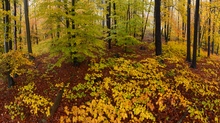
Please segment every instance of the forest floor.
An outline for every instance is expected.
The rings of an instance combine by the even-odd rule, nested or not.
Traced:
[[[163,83],[170,83],[169,87],[165,88],[166,85],[161,86],[165,92],[162,97],[164,101],[160,102],[160,91],[157,86],[155,90],[151,86],[152,92],[159,94],[148,95],[151,101],[145,105],[154,117],[145,117],[142,119],[138,119],[142,117],[139,113],[133,114],[138,118],[133,120],[131,120],[133,116],[129,115],[124,115],[126,116],[119,121],[124,122],[164,122],[177,123],[194,121],[195,122],[215,122],[220,121],[220,115],[218,109],[218,100],[209,98],[219,98],[219,86],[220,65],[218,64],[220,57],[215,55],[210,58],[205,57],[198,59],[197,68],[195,69],[190,68],[190,63],[186,62],[184,57],[178,57],[175,62],[174,57],[170,57],[170,59],[164,58],[159,58],[161,63],[166,65],[165,67],[161,67],[154,73],[153,69],[149,74],[153,73],[157,76],[161,72],[163,73],[159,77]],[[80,96],[76,97],[68,98],[67,94],[63,96],[62,100],[53,116],[47,118],[44,113],[40,113],[40,111],[36,114],[31,113],[30,107],[24,107],[22,110],[23,114],[16,116],[12,121],[11,116],[5,106],[10,104],[10,102],[15,102],[16,104],[25,103],[20,100],[14,98],[21,96],[20,88],[26,86],[30,83],[34,83],[35,87],[34,94],[43,96],[45,98],[53,102],[60,91],[63,83],[68,83],[65,89],[70,89],[78,85],[87,83],[89,80],[85,79],[87,74],[92,75],[93,72],[102,75],[93,79],[95,82],[100,81],[107,81],[106,78],[112,78],[112,83],[118,80],[118,78],[113,78],[117,74],[111,74],[110,70],[115,70],[115,71],[121,67],[127,68],[127,66],[123,66],[118,65],[119,68],[113,67],[107,67],[98,72],[95,70],[88,70],[91,68],[91,64],[100,63],[101,59],[87,59],[78,66],[75,66],[71,63],[63,63],[61,67],[57,67],[51,68],[60,57],[49,57],[49,53],[45,53],[37,56],[34,61],[34,66],[28,67],[28,71],[24,74],[15,78],[16,85],[11,88],[7,88],[7,83],[0,81],[0,123],[36,123],[41,122],[56,123],[61,122],[60,118],[74,117],[74,114],[68,115],[66,107],[78,106],[77,110],[82,110],[81,106],[95,99],[104,99],[99,96],[91,95],[92,90],[88,90]],[[154,61],[151,59],[158,59],[154,54],[154,50],[153,45],[149,42],[152,39],[146,39],[146,43],[135,46],[131,46],[132,51],[126,53],[121,47],[113,46],[103,58],[106,60],[109,58],[128,60],[128,65],[143,63],[144,65],[144,60],[148,59]],[[111,87],[115,89],[113,85],[109,84],[109,88],[105,86],[106,93],[105,98],[111,99],[115,98],[111,91],[106,91]],[[130,99],[133,103],[136,98],[141,96],[141,94],[136,96],[126,97],[125,100]],[[143,79],[129,79],[129,76],[126,81],[134,80],[139,82]],[[198,80],[196,85],[189,82],[194,82],[193,79]],[[78,94],[78,91],[71,90],[72,94]],[[186,73],[182,73],[181,70],[187,68]],[[176,50],[165,50],[165,52],[171,52]],[[151,77],[152,80],[159,80],[158,78]],[[194,91],[190,86],[196,87]],[[117,106],[117,100],[113,105]],[[187,76],[180,78],[183,74]],[[167,92],[173,93],[170,96]],[[151,69],[149,65],[146,69]],[[107,119],[110,123],[111,118]],[[175,45],[179,45],[179,43],[175,43]],[[122,76],[124,74],[117,73]],[[191,76],[192,72],[195,76]],[[135,75],[131,75],[132,77],[136,77]],[[93,114],[87,115],[91,117]],[[185,81],[185,84],[180,82]],[[202,82],[201,87],[199,82]],[[137,88],[135,93],[138,93]],[[210,91],[210,94],[205,93]],[[185,48],[181,47],[183,51]],[[187,77],[192,78],[188,80]],[[211,88],[207,87],[209,84]],[[208,106],[213,104],[215,106]],[[170,86],[174,83],[173,87]],[[124,70],[118,70],[122,72]],[[143,88],[147,88],[145,85]],[[123,90],[125,93],[127,90]],[[172,90],[178,90],[175,92]],[[142,90],[141,93],[145,93]],[[176,98],[173,98],[175,94]],[[205,102],[202,104],[199,102]],[[98,85],[93,85],[96,86],[102,86]]]

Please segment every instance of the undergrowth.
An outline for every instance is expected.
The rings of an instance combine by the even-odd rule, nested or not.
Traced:
[[[64,111],[66,115],[60,117],[60,122],[157,122],[173,120],[174,115],[174,111],[178,110],[180,117],[182,113],[187,112],[190,120],[205,122],[218,122],[220,118],[217,116],[219,115],[220,97],[218,86],[218,82],[214,80],[205,80],[201,79],[200,75],[193,72],[186,62],[184,62],[185,52],[181,45],[176,45],[178,43],[172,42],[168,45],[164,46],[164,53],[162,57],[148,58],[138,61],[134,61],[123,58],[117,58],[101,59],[98,63],[94,60],[88,70],[92,73],[85,76],[86,83],[77,85],[73,88],[78,88],[83,96],[79,97],[76,93],[74,98],[70,98],[66,95],[63,97],[70,99],[82,98],[85,96],[83,92],[89,92],[93,99],[79,106],[75,105],[71,107],[66,106]],[[216,78],[217,71],[213,69],[204,69],[204,70]],[[106,69],[108,69],[109,75],[104,77],[102,73]],[[210,117],[209,112],[213,112],[216,116]],[[157,117],[157,115],[163,113],[165,117]],[[73,91],[78,89],[73,89],[65,91]],[[215,63],[215,67],[219,67],[219,65]],[[95,81],[101,77],[100,81]],[[214,64],[210,60],[210,64]],[[179,118],[175,120],[178,122]]]
[[[149,58],[143,58],[140,60],[132,60],[137,57],[128,57],[124,55],[119,58],[110,58],[92,59],[90,63],[88,71],[84,78],[86,82],[84,83],[80,83],[71,88],[69,83],[64,88],[63,98],[69,101],[77,102],[77,100],[91,97],[91,100],[80,104],[74,103],[71,107],[65,106],[64,109],[64,114],[60,118],[60,123],[79,122],[161,122],[169,121],[180,122],[181,118],[184,114],[188,115],[184,118],[189,121],[200,122],[219,122],[220,118],[220,96],[219,83],[220,79],[217,75],[219,74],[216,69],[220,68],[220,64],[211,59],[206,59],[205,65],[201,64],[201,68],[199,72],[194,71],[185,60],[186,51],[182,48],[186,45],[183,43],[169,42],[169,44],[163,46],[163,55],[161,56]],[[18,115],[23,116],[22,109],[21,107],[29,108],[32,114],[36,115],[41,112],[49,116],[48,107],[53,104],[47,99],[39,95],[33,94],[34,84],[31,84],[20,89],[20,93],[15,99],[16,101],[4,107],[6,107],[11,113],[12,118]],[[64,83],[60,83],[55,85],[56,88],[63,88]],[[149,45],[148,49],[153,48],[152,45]],[[205,58],[201,55],[200,60]]]

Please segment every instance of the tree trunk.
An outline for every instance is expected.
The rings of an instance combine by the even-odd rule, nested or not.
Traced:
[[[60,37],[60,26],[61,28],[60,23],[60,18],[58,18],[57,21],[57,27],[56,36],[58,40]],[[61,0],[58,0],[58,2],[61,2]],[[60,8],[59,4],[57,7]]]
[[[162,50],[161,35],[161,21],[160,10],[161,0],[155,0],[155,42],[156,54],[157,56],[162,54]]]
[[[17,23],[15,19],[14,22],[14,50],[17,50]],[[17,14],[17,9],[16,4],[16,0],[14,0],[14,15],[16,18]]]
[[[152,0],[150,2],[150,4],[148,10],[147,16],[145,21],[143,29],[142,34],[141,40],[143,40],[145,35],[147,25],[150,12],[151,8],[151,4]]]
[[[215,26],[216,26],[215,22],[213,22],[212,36],[212,54],[214,54],[215,44]],[[215,21],[215,13],[214,14],[214,19]],[[215,12],[215,10],[213,11]]]
[[[195,12],[194,27],[194,37],[193,52],[193,57],[191,66],[192,68],[196,68],[196,64],[197,50],[197,39],[198,41],[197,36],[198,26],[199,22],[198,24],[199,18],[199,8],[200,0],[196,0],[196,8]]]
[[[34,24],[35,22],[34,26],[35,24],[35,32],[36,36],[35,34],[36,44],[40,43],[39,42],[38,33],[38,27],[37,29],[38,24],[37,26],[37,21],[36,17],[34,19]],[[35,11],[36,6],[35,5],[34,12],[35,15],[36,16],[36,9]],[[35,2],[35,4],[36,4],[36,3]]]
[[[19,31],[19,45],[20,43],[19,47],[20,51],[22,48],[22,35],[21,37],[22,29],[21,28],[22,24],[21,26],[22,16],[22,6],[20,4],[20,22],[19,26],[20,24]]]
[[[190,36],[191,32],[191,28],[190,30],[191,26],[191,7],[190,9],[191,4],[191,0],[188,0],[187,11],[187,55],[186,60],[189,62],[191,62],[191,46],[190,48],[191,44],[191,34]]]
[[[70,31],[69,33],[68,29],[70,26],[70,22],[69,18],[66,18],[66,26],[67,30],[68,40],[72,37],[70,37]],[[68,0],[64,0],[65,5],[64,6],[66,13],[67,16],[69,14],[68,5],[67,7],[68,3]],[[71,46],[70,42],[69,45]]]
[[[111,28],[111,17],[110,19],[111,13],[111,1],[109,0],[106,2],[108,4],[107,8],[107,12],[108,12],[106,15],[106,19],[107,23],[106,21],[107,25],[108,30],[109,28],[108,33],[108,38],[109,36],[108,41],[108,48],[111,49],[111,40],[110,35],[111,37],[111,30],[110,32]]]
[[[211,49],[211,9],[210,7],[210,11],[209,15],[210,15],[209,19],[209,23],[208,36],[208,49],[207,56],[210,57]],[[211,4],[211,0],[210,0],[210,4]]]
[[[30,34],[30,30],[29,17],[28,12],[29,14],[28,9],[28,4],[29,6],[28,1],[29,0],[24,0],[24,11],[25,17],[26,31],[26,35],[28,50],[29,56],[30,57],[28,58],[33,60],[34,58],[31,54],[33,53],[32,50],[31,38]]]
[[[5,28],[4,41],[4,45],[5,53],[8,53],[9,51],[9,41],[8,43],[9,39],[9,31],[10,25],[9,16],[8,14],[4,17],[5,21],[4,20]],[[15,83],[13,79],[10,75],[10,66],[8,62],[7,64],[7,68],[9,71],[7,73],[8,82],[8,86],[9,88],[15,85]],[[3,6],[3,9],[7,10],[5,11],[10,11],[10,2],[9,0],[5,0],[5,4]],[[5,8],[4,6],[5,5]]]

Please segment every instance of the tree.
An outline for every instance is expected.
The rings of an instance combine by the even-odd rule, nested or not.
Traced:
[[[147,16],[145,22],[143,20],[143,27],[142,31],[141,40],[145,39],[144,38],[144,36],[145,34],[148,21],[151,8],[152,4],[152,0],[150,0],[150,3],[149,4]],[[142,15],[143,13],[143,17],[144,17],[144,11],[143,11]],[[143,1],[144,3],[144,0]],[[143,19],[144,19],[144,18],[143,18]]]
[[[14,23],[14,50],[17,50],[17,22],[15,18]],[[17,6],[16,0],[14,0],[14,15],[16,18],[17,14],[17,7],[16,4]]]
[[[9,0],[5,0],[4,7],[3,7],[7,13],[5,17],[4,16],[5,22],[4,20],[5,28],[4,41],[5,53],[8,53],[9,51],[9,39],[10,41],[9,34],[10,33],[9,30],[10,26],[9,15],[10,11],[9,13],[10,9],[10,2]],[[8,73],[7,71],[8,85],[9,88],[13,86],[14,86],[15,83],[13,79],[10,75],[10,68],[9,63],[5,63],[7,64]]]
[[[208,31],[208,49],[207,56],[210,57],[211,47],[211,13],[209,15],[208,23],[209,21],[208,26],[209,24]],[[210,7],[210,12],[211,12],[211,8]],[[211,4],[211,0],[210,0],[210,2]]]
[[[197,37],[198,35],[197,34],[199,23],[199,16],[200,18],[199,13],[199,8],[200,0],[196,0],[196,7],[195,11],[194,26],[194,35],[193,50],[193,57],[191,66],[192,68],[196,68],[196,64],[197,50],[197,42],[198,38]]]
[[[161,0],[155,0],[155,16],[154,14],[155,18],[155,46],[156,54],[157,56],[162,54],[162,50],[161,35],[161,23],[160,10]]]
[[[187,53],[186,60],[189,62],[191,62],[191,38],[190,33],[191,35],[191,28],[190,30],[191,26],[191,22],[190,24],[191,20],[191,0],[188,0],[187,11]]]
[[[19,35],[19,47],[20,51],[22,48],[21,43],[22,45],[22,35],[21,37],[22,29],[22,24],[21,26],[22,18],[22,5],[20,3],[20,13],[19,18],[20,22],[19,27],[19,33],[18,31]]]
[[[107,9],[106,20],[108,31],[108,38],[109,36],[108,41],[108,48],[111,49],[111,40],[110,35],[111,37],[111,30],[110,32],[111,28],[111,17],[110,19],[111,13],[111,1],[109,0],[107,2]]]
[[[29,59],[34,59],[34,57],[30,54],[34,53],[32,51],[31,39],[30,34],[30,30],[29,17],[28,12],[29,14],[28,9],[28,7],[29,3],[28,5],[28,0],[24,0],[24,10],[25,18],[26,32],[26,36],[28,51],[29,55]]]

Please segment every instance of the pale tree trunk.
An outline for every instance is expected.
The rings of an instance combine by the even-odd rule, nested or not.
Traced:
[[[152,0],[150,0],[150,4],[148,10],[147,16],[143,27],[142,32],[141,40],[143,40],[145,35],[147,25],[150,12],[152,4],[151,6],[151,4]]]

